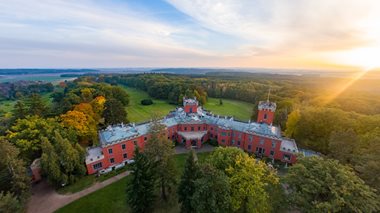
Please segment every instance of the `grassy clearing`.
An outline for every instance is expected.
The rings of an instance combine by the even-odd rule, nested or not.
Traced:
[[[128,176],[118,181],[111,184],[97,191],[79,199],[56,211],[60,213],[71,212],[82,212],[80,213],[90,212],[94,213],[101,212],[131,212],[127,205],[127,201],[126,188],[127,182],[130,176]],[[161,202],[157,202],[155,212],[178,212],[179,207],[177,202],[174,200],[165,205]],[[187,156],[187,154],[180,154],[175,156],[178,170],[181,176],[182,173]],[[207,157],[211,153],[198,153],[197,155],[200,162],[204,162]]]
[[[249,120],[252,114],[253,108],[253,104],[245,102],[232,100],[224,99],[222,99],[223,103],[223,105],[219,105],[219,99],[215,98],[208,98],[208,100],[204,107],[207,110],[211,111],[215,114],[230,116],[232,116],[238,120],[247,121]]]
[[[0,109],[4,111],[5,112],[10,112],[13,108],[17,100],[4,100],[0,101]],[[52,93],[53,92],[49,92],[41,95],[44,102],[49,106],[50,106],[52,99],[50,96]]]
[[[128,87],[124,87],[129,95],[130,97],[130,102],[128,107],[127,108],[128,116],[128,120],[131,122],[143,122],[148,120],[151,119],[151,118],[153,114],[157,114],[158,116],[162,117],[168,114],[171,110],[175,109],[176,105],[171,105],[165,101],[163,100],[153,99],[145,92],[144,91]],[[153,100],[154,104],[146,106],[140,104],[141,100],[145,99],[148,99],[150,98]]]
[[[130,96],[130,104],[127,108],[129,122],[141,122],[149,120],[154,113],[160,116],[165,116],[169,111],[174,110],[176,106],[168,104],[166,101],[162,100],[152,99],[154,103],[153,105],[145,106],[141,105],[141,100],[151,98],[146,92],[133,88],[128,87],[124,87]],[[234,116],[234,118],[245,121],[249,120],[252,114],[253,104],[245,102],[225,99],[223,99],[223,105],[219,105],[219,99],[215,98],[208,98],[208,101],[204,107],[206,109],[211,111],[216,114],[231,116]]]

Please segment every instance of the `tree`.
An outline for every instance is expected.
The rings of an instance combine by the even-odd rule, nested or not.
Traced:
[[[58,131],[55,131],[55,151],[59,158],[60,165],[60,169],[62,173],[62,179],[64,183],[71,183],[75,182],[76,178],[85,174],[86,172],[83,162],[85,158],[85,151],[81,148],[79,144],[75,143],[74,145],[70,143],[68,139],[62,138]]]
[[[193,212],[200,212],[198,213],[207,212],[214,213],[227,212],[231,212],[230,192],[230,185],[227,176],[221,171],[215,168],[209,164],[204,164],[201,168],[200,173],[200,177],[196,180],[194,184],[195,188],[192,198],[191,203]]]
[[[28,113],[28,110],[25,104],[21,101],[17,101],[13,108],[12,113],[15,119],[21,119],[25,118]]]
[[[125,108],[121,102],[115,99],[107,99],[105,103],[105,109],[103,113],[103,116],[105,120],[105,124],[108,125],[113,125],[123,123],[127,123],[127,113],[125,109]]]
[[[64,129],[62,125],[55,118],[51,118],[45,119],[38,116],[28,116],[24,119],[18,119],[10,128],[7,132],[6,138],[12,143],[16,145],[20,149],[22,158],[30,163],[36,158],[41,157],[41,138],[44,137],[48,138],[50,140],[54,140],[54,131],[58,130],[63,137],[67,138],[71,141],[76,141],[76,134],[70,129]]]
[[[166,134],[165,127],[159,120],[153,119],[149,132],[150,138],[147,142],[144,150],[150,160],[154,162],[156,166],[155,169],[157,175],[158,181],[159,186],[161,190],[161,196],[164,201],[167,201],[168,192],[172,190],[176,184],[177,180],[177,172],[175,164],[173,157],[174,152],[173,147],[173,142],[168,139]]]
[[[196,189],[195,188],[195,182],[199,177],[199,168],[196,161],[194,157],[195,153],[192,149],[188,155],[185,166],[178,189],[178,200],[180,204],[181,202],[181,212],[187,213],[194,212],[194,209],[191,203],[192,201],[192,197]]]
[[[28,115],[36,115],[42,117],[46,115],[47,114],[48,108],[42,98],[39,94],[31,94],[26,100],[26,105],[28,109]]]
[[[58,131],[54,131],[54,139],[51,143],[46,137],[42,138],[42,150],[41,163],[42,169],[44,173],[48,178],[49,182],[57,186],[61,186],[63,184],[70,184],[75,182],[78,176],[81,176],[85,174],[86,170],[83,163],[85,156],[85,152],[78,143],[71,144],[68,139],[62,137]]]
[[[306,158],[298,158],[297,164],[290,167],[289,171],[285,178],[285,182],[289,185],[289,200],[292,206],[304,212],[376,212],[380,211],[379,197],[375,194],[374,190],[369,187],[348,167],[338,163],[338,161],[330,159],[324,159],[320,157],[308,157]]]
[[[267,212],[271,210],[270,202],[271,203],[269,195],[270,195],[269,189],[280,183],[276,173],[264,163],[260,161],[257,161],[241,150],[235,147],[230,147],[226,148],[218,147],[212,154],[209,159],[210,164],[226,174],[230,185],[231,205],[232,211],[251,212]]]
[[[87,103],[88,103],[93,100],[93,95],[94,89],[90,88],[84,88],[79,92],[81,92],[81,96],[83,101]]]
[[[112,97],[109,98],[111,98],[119,100],[124,106],[127,106],[129,103],[129,96],[126,91],[122,88],[117,86],[112,86],[111,90],[112,92]]]
[[[60,116],[62,121],[63,126],[64,126],[69,129],[72,128],[75,130],[81,141],[87,142],[90,141],[88,140],[97,141],[97,124],[93,117],[92,117],[88,114],[86,114],[82,111],[72,110]]]
[[[352,156],[353,160],[352,164],[355,170],[362,179],[366,181],[366,183],[375,188],[380,193],[380,175],[379,177],[380,169],[380,128],[377,128],[360,136],[358,141],[355,141],[354,145],[350,146],[358,146],[358,149],[353,157]],[[345,147],[341,149],[346,149]]]
[[[2,191],[0,193],[0,212],[5,213],[15,213],[22,212],[22,205],[15,195],[9,192],[6,193]]]
[[[134,153],[134,158],[135,162],[132,164],[131,173],[132,178],[130,182],[128,182],[127,189],[127,194],[128,196],[127,201],[133,212],[140,213],[151,212],[152,210],[155,199],[155,175],[153,162],[150,161],[145,154],[139,152],[138,146],[136,146]]]
[[[61,184],[65,184],[66,183],[64,177],[62,177],[62,173],[60,170],[60,165],[59,158],[53,146],[48,140],[46,137],[42,138],[42,148],[41,165],[43,173],[46,175],[49,182],[57,186],[61,186]]]
[[[297,125],[300,119],[300,111],[298,110],[293,110],[289,115],[286,124],[286,128],[285,135],[288,137],[292,138],[295,133]]]
[[[360,143],[359,145],[359,140],[356,133],[351,129],[350,130],[336,131],[332,133],[330,138],[329,145],[330,154],[328,155],[330,156],[338,160],[339,160],[339,162],[343,164],[347,164],[352,163],[356,150],[358,150]]]
[[[12,193],[12,196],[16,196],[18,200],[24,201],[27,197],[29,192],[30,184],[30,179],[27,174],[27,170],[26,170],[24,161],[19,157],[19,150],[12,144],[5,140],[0,140],[0,181],[1,191],[9,192]]]

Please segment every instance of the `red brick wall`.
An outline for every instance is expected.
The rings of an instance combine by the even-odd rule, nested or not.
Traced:
[[[197,106],[196,104],[192,104],[192,105],[189,104],[184,106],[184,111],[187,113],[197,113]]]
[[[273,112],[269,110],[260,110],[259,109],[258,114],[257,122],[261,123],[261,122],[269,124],[269,125],[273,123],[274,117],[274,112]],[[265,115],[267,116],[265,120]]]

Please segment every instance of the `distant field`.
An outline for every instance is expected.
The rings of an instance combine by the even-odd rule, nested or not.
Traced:
[[[152,99],[154,103],[153,105],[145,106],[140,104],[141,100],[146,99],[151,97],[145,92],[144,91],[128,87],[124,87],[129,95],[130,97],[130,102],[128,107],[127,108],[128,116],[128,120],[131,122],[141,122],[149,120],[152,116],[154,114],[156,114],[161,117],[167,115],[171,110],[175,109],[175,107],[177,106],[168,104],[165,100]]]
[[[245,102],[232,100],[222,99],[223,103],[223,105],[219,105],[219,99],[215,98],[208,98],[208,102],[205,104],[204,108],[207,110],[211,111],[215,114],[217,114],[227,116],[232,116],[238,120],[247,121],[249,120],[252,114],[253,108],[253,104]]]
[[[54,83],[66,80],[71,80],[76,78],[62,77],[60,77],[60,74],[56,75],[50,74],[52,75],[40,74],[34,74],[32,75],[9,75],[0,77],[0,83],[5,82],[11,82],[23,80],[28,81],[43,81],[50,82]]]
[[[140,104],[141,100],[151,97],[145,92],[134,88],[124,87],[130,96],[130,104],[127,108],[129,122],[141,122],[146,121],[150,119],[154,112],[160,116],[165,116],[169,111],[173,110],[177,106],[168,104],[166,101],[162,100],[153,99],[154,105],[144,106]],[[219,99],[213,98],[209,98],[207,103],[204,107],[215,114],[230,116],[234,116],[234,118],[245,121],[249,120],[251,116],[254,105],[246,102],[223,99],[223,105],[219,105]]]
[[[127,199],[126,190],[127,182],[131,176],[128,176],[122,179],[103,188],[77,200],[60,209],[56,212],[60,213],[71,212],[79,212],[84,213],[89,212],[93,213],[102,212],[131,212],[127,204]],[[155,212],[179,212],[179,208],[177,204],[170,204],[167,206],[162,206],[162,203],[156,205]],[[178,169],[180,176],[182,173],[187,156],[187,154],[180,154],[175,156],[176,161]],[[198,158],[200,162],[204,162],[207,157],[211,153],[198,153]]]

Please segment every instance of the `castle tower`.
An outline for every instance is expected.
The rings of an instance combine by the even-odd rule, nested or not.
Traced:
[[[258,115],[257,122],[262,123],[267,123],[268,125],[272,125],[274,119],[274,115],[276,108],[276,103],[268,101],[260,101],[258,107]]]
[[[198,102],[194,96],[194,99],[189,99],[184,97],[183,100],[184,111],[187,113],[197,113],[198,103]]]
[[[269,101],[270,91],[270,89],[269,88],[268,97],[266,101],[260,101],[258,107],[258,115],[257,122],[261,123],[265,123],[269,125],[272,125],[274,119],[274,115],[276,108],[276,103],[272,102]]]

